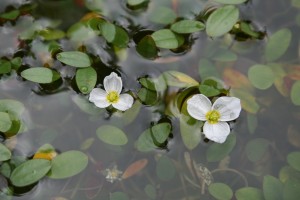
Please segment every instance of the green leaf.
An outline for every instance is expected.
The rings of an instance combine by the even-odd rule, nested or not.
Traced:
[[[34,183],[41,179],[47,174],[51,167],[51,162],[45,159],[32,159],[34,160],[30,160],[23,163],[13,170],[10,179],[13,185],[18,186],[16,187],[21,187],[33,184]]]
[[[263,194],[261,190],[256,188],[250,187],[246,187],[242,188],[236,191],[235,194],[237,200],[264,200]]]
[[[210,146],[209,147],[206,152],[206,157],[209,162],[214,162],[219,161],[226,157],[228,155],[229,155],[235,146],[236,142],[236,138],[235,134],[230,134],[227,138],[225,142],[221,144],[215,143]]]
[[[299,179],[290,179],[285,182],[283,192],[283,200],[299,200],[300,194],[300,183]]]
[[[263,138],[255,138],[257,139],[250,140],[247,144],[245,148],[246,150],[246,154],[249,160],[253,162],[259,161],[264,155],[266,152],[269,146],[269,141]]]
[[[184,40],[184,39],[182,36],[178,35],[170,30],[171,29],[162,29],[155,32],[151,35],[157,47],[169,49],[175,49],[179,47],[183,44]]]
[[[89,56],[85,53],[78,51],[71,51],[67,52],[62,52],[58,54],[57,54],[56,58],[61,62],[67,65],[75,67],[82,68],[91,66],[91,62]]]
[[[19,68],[22,64],[22,58],[20,57],[16,57],[14,58],[10,61],[13,69],[18,70]]]
[[[265,52],[265,56],[267,61],[269,62],[274,61],[281,57],[287,50],[290,44],[292,38],[292,34],[290,30],[288,29],[282,29],[271,35],[266,45]]]
[[[231,51],[227,49],[223,48],[218,48],[220,49],[216,50],[212,56],[212,59],[217,61],[224,62],[229,62],[236,61],[237,59],[237,55]]]
[[[158,7],[152,10],[154,11],[150,13],[150,21],[160,24],[169,24],[175,21],[176,17],[177,17],[175,12],[169,8],[167,7]]]
[[[198,86],[199,84],[196,80],[189,76],[181,72],[175,71],[166,71],[161,75],[163,75],[166,82],[168,86],[181,87],[179,88],[187,87]]]
[[[231,200],[233,196],[233,192],[231,188],[227,185],[223,183],[211,183],[208,188],[209,192],[215,199],[220,200]]]
[[[156,92],[151,90],[149,90],[145,88],[141,88],[138,93],[138,97],[144,104],[149,105],[154,105],[157,101],[157,97],[158,97]]]
[[[155,144],[152,138],[151,131],[150,127],[149,129],[146,129],[139,137],[135,145],[138,150],[139,151],[144,152],[148,152],[154,150],[158,148]]]
[[[11,65],[11,63],[9,61],[3,60],[1,58],[0,63],[0,75],[3,74],[10,73],[12,68]]]
[[[110,193],[110,195],[109,200],[129,200],[129,199],[128,195],[122,192],[113,192],[115,193]]]
[[[42,37],[45,40],[57,40],[62,38],[65,37],[65,32],[61,30],[57,29],[43,29],[45,30],[40,30],[38,33],[38,35]]]
[[[151,128],[152,133],[153,137],[155,140],[157,142],[161,144],[165,142],[169,136],[169,135],[171,131],[171,124],[167,123],[161,123],[156,125],[155,125],[152,127]]]
[[[176,174],[176,169],[174,164],[171,159],[166,156],[161,156],[157,162],[156,169],[156,173],[160,180],[161,179],[163,181],[168,181],[174,178]]]
[[[263,192],[265,199],[266,200],[282,200],[283,196],[283,185],[280,180],[272,176],[266,175],[268,176],[264,176],[263,183]]]
[[[90,93],[95,86],[97,81],[97,74],[95,70],[91,67],[87,67],[87,68],[78,69],[76,73],[76,83],[79,89],[83,94],[87,94]]]
[[[145,192],[150,199],[156,199],[156,189],[153,185],[149,184],[144,188],[144,190]]]
[[[136,6],[141,4],[147,1],[148,0],[127,0],[127,4],[131,6]]]
[[[295,169],[299,171],[300,171],[300,152],[292,152],[288,154],[287,159],[288,164],[294,168]]]
[[[129,41],[129,37],[127,32],[122,28],[118,26],[116,26],[115,29],[116,33],[115,31],[115,36],[113,41],[112,42],[114,45],[120,48],[126,48]]]
[[[206,24],[206,33],[211,37],[216,37],[221,36],[230,31],[234,25],[235,25],[239,18],[239,11],[236,7],[231,5],[227,5],[216,10],[209,16],[207,21]]]
[[[199,73],[201,80],[203,80],[210,77],[220,77],[219,73],[216,68],[215,66],[212,62],[207,59],[200,59],[199,64]]]
[[[201,84],[199,87],[199,89],[200,93],[208,97],[216,96],[220,94],[220,91],[212,86],[206,85]]]
[[[71,177],[79,173],[87,167],[88,163],[88,156],[83,153],[79,151],[71,150],[73,151],[68,151],[61,154],[55,157],[52,161],[50,174],[48,175],[50,178],[57,179],[61,179]]]
[[[97,115],[101,113],[102,111],[103,113],[103,109],[97,107],[93,104],[92,104],[87,100],[88,99],[79,95],[76,95],[72,97],[72,99],[74,102],[82,111],[91,115]]]
[[[258,64],[256,64],[249,68],[248,73],[248,77],[253,86],[259,89],[264,90],[270,87],[271,87],[274,82],[275,78],[274,74],[272,70],[269,66]]]
[[[173,24],[172,23],[171,30],[177,33],[184,34],[192,33],[203,30],[205,27],[205,25],[201,22],[193,20],[182,20],[177,22]]]
[[[291,89],[290,98],[291,96],[291,101],[292,101],[294,105],[300,106],[300,81],[296,81],[293,85]]]
[[[0,112],[8,112],[13,114],[17,116],[19,116],[23,113],[25,109],[24,104],[18,101],[11,99],[1,99],[0,102]]]
[[[158,52],[154,39],[149,35],[146,36],[140,40],[136,47],[137,52],[142,56],[148,59],[154,59],[158,56]]]
[[[0,162],[8,160],[11,158],[11,152],[6,146],[1,143],[0,144]]]
[[[107,42],[111,43],[115,39],[116,33],[116,26],[113,24],[109,22],[102,22],[104,23],[100,23],[99,28],[103,37],[107,40]]]
[[[0,19],[1,18],[9,20],[13,20],[17,18],[20,14],[20,11],[18,10],[13,10],[8,12],[7,12],[0,15]]]
[[[186,116],[182,114],[180,118],[180,131],[183,142],[186,148],[187,148],[190,150],[195,149],[193,148],[197,147],[201,140],[201,127],[203,124],[202,122],[194,119],[188,116]]]
[[[249,0],[213,0],[216,2],[224,4],[240,4],[245,2]]]
[[[116,127],[109,125],[102,125],[104,126],[100,126],[96,131],[96,133],[99,139],[108,144],[121,146],[127,144],[128,140],[126,134],[120,129]]]
[[[12,122],[8,113],[4,112],[0,112],[0,132],[4,132],[8,131],[11,127],[12,126]]]
[[[4,177],[9,178],[10,178],[11,172],[12,170],[10,164],[8,162],[4,162],[0,167],[0,172]],[[1,198],[1,194],[0,196]]]
[[[53,83],[51,82],[55,81],[60,78],[59,74],[55,71],[48,68],[40,67],[36,67],[34,68],[30,68],[25,70],[21,72],[21,76],[26,79],[33,82],[38,83],[44,84],[49,83]]]

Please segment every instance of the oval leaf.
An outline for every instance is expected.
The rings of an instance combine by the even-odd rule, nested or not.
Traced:
[[[262,191],[256,188],[250,187],[246,187],[242,188],[236,191],[235,194],[237,200],[264,200],[264,199]]]
[[[216,37],[221,36],[230,31],[234,25],[235,25],[238,20],[239,16],[239,11],[235,6],[230,5],[219,8],[210,15],[206,23],[206,33],[211,37]]]
[[[79,151],[67,151],[55,157],[52,161],[51,173],[49,175],[50,178],[57,179],[61,179],[70,177],[75,175],[79,173],[83,170],[85,169],[88,164],[88,157],[83,153]]]
[[[264,177],[263,182],[263,192],[265,199],[266,200],[282,200],[283,196],[283,184],[277,178],[268,175]]]
[[[127,4],[131,6],[136,6],[141,4],[147,1],[148,0],[127,0]]]
[[[91,92],[91,90],[95,87],[97,80],[97,74],[95,70],[91,67],[87,67],[89,68],[78,69],[76,73],[76,83],[79,89],[83,94],[87,94]]]
[[[157,56],[158,52],[155,42],[151,36],[149,35],[146,36],[140,40],[136,47],[137,52],[142,56],[149,59],[155,59],[158,55]]]
[[[267,149],[269,146],[269,141],[263,138],[257,138],[248,142],[245,148],[246,148],[246,154],[249,160],[253,162],[259,161],[264,155],[266,153]]]
[[[57,72],[52,70],[48,68],[38,67],[35,68],[30,68],[25,70],[21,72],[21,76],[26,79],[30,81],[43,84],[50,83],[60,78],[59,74]]]
[[[147,165],[148,161],[147,159],[142,159],[137,161],[136,161],[133,163],[128,167],[127,168],[124,172],[122,176],[122,179],[125,179],[130,177],[138,173],[139,172]]]
[[[289,153],[287,157],[287,160],[290,166],[291,166],[295,169],[299,171],[300,171],[300,152],[291,152],[293,153]]]
[[[0,162],[8,160],[11,158],[11,152],[6,146],[1,143],[0,144]]]
[[[0,132],[4,132],[8,131],[11,127],[12,126],[12,122],[8,113],[4,112],[0,112]]]
[[[151,35],[153,39],[154,40],[157,47],[169,49],[175,49],[182,45],[184,41],[183,37],[178,35],[177,35],[169,29],[162,29],[155,32]]]
[[[128,195],[122,192],[113,192],[115,193],[110,193],[110,195],[109,200],[129,200],[129,197],[127,196]]]
[[[157,142],[161,144],[165,142],[167,139],[171,131],[171,124],[167,123],[161,123],[159,124],[158,124],[152,127],[151,129],[153,137],[156,141]]]
[[[57,54],[56,58],[61,62],[67,65],[75,67],[82,68],[91,66],[91,62],[89,56],[86,54],[82,52],[78,51],[70,51],[68,52],[62,52],[58,54]]]
[[[115,145],[123,145],[127,144],[128,140],[126,134],[120,129],[116,127],[109,125],[102,125],[104,126],[100,126],[97,130],[96,133],[99,139],[108,144]]]
[[[293,85],[291,91],[291,99],[293,103],[294,104],[298,106],[300,106],[300,81],[296,81]]]
[[[233,195],[233,192],[231,188],[227,185],[223,183],[211,183],[208,188],[209,192],[215,199],[220,200],[228,200],[232,199]]]
[[[203,30],[205,27],[205,25],[201,22],[193,20],[182,20],[180,21],[175,23],[171,25],[171,30],[177,33],[185,34],[192,33]]]
[[[249,68],[248,73],[248,77],[253,86],[259,89],[263,90],[268,88],[271,87],[274,82],[275,78],[274,74],[272,70],[269,66],[258,64]]]
[[[181,115],[180,122],[180,131],[183,142],[187,149],[188,148],[190,150],[195,149],[193,148],[197,147],[201,140],[201,134],[200,130],[201,126],[203,123],[197,120],[191,118],[184,115]]]
[[[26,186],[32,184],[36,182],[42,178],[47,174],[51,167],[51,162],[47,160],[43,159],[34,159],[25,162],[20,165],[16,168],[14,170],[11,175],[10,179],[13,185],[20,187]]]
[[[176,169],[174,164],[171,159],[166,156],[163,156],[157,161],[156,170],[157,175],[161,180],[166,181],[170,180],[174,178],[176,174]]]
[[[213,0],[216,2],[224,4],[240,4],[245,2],[249,0]]]

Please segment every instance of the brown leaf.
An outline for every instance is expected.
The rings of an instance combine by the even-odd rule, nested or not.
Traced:
[[[244,89],[249,91],[253,91],[253,88],[249,80],[245,75],[240,72],[230,68],[225,68],[225,69],[223,73],[223,77],[224,81],[229,87],[239,89]]]
[[[126,179],[138,173],[139,172],[147,165],[148,161],[147,159],[143,159],[136,161],[129,166],[125,171],[122,176],[122,179]]]

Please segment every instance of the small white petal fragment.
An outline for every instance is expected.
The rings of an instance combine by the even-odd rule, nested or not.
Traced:
[[[215,124],[210,124],[209,122],[205,122],[203,129],[204,135],[210,140],[219,143],[224,143],[226,139],[230,132],[230,128],[228,124],[229,123],[223,122],[219,122]]]
[[[190,115],[194,118],[202,121],[206,121],[206,113],[210,111],[212,106],[212,105],[209,99],[205,96],[201,94],[197,94],[195,95],[187,101],[187,110]]]
[[[127,110],[127,109],[131,108],[134,101],[132,96],[128,94],[121,94],[119,98],[119,101],[117,103],[113,103],[112,106],[117,109],[123,111]]]
[[[111,91],[115,91],[119,94],[121,93],[122,87],[122,82],[121,77],[119,77],[116,73],[112,72],[110,75],[105,77],[104,80],[104,87],[105,91],[109,92]]]
[[[102,89],[98,88],[94,88],[91,92],[89,97],[89,101],[93,102],[97,107],[101,108],[105,108],[109,106],[110,104],[111,103],[107,102],[107,97],[106,99],[107,93]]]
[[[219,121],[231,121],[235,119],[240,115],[241,109],[241,104],[240,99],[239,99],[235,97],[219,97],[214,103],[212,107],[213,110],[215,110],[219,111],[220,115],[220,117]]]

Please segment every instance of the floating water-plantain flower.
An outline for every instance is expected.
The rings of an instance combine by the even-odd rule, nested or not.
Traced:
[[[128,94],[121,94],[122,86],[122,82],[121,78],[115,73],[113,71],[110,75],[105,77],[104,80],[104,88],[105,90],[98,88],[94,88],[91,92],[89,97],[89,101],[93,102],[97,107],[101,108],[105,108],[111,105],[115,108],[119,110],[124,111],[132,107],[133,101],[134,101],[132,96]]]
[[[204,135],[209,139],[218,143],[223,143],[226,139],[230,132],[230,127],[227,121],[231,121],[236,119],[239,115],[241,110],[241,106],[240,99],[233,97],[221,97],[216,100],[212,105],[211,101],[205,96],[201,94],[197,94],[190,98],[187,102],[187,110],[190,115],[194,118],[198,120],[205,121],[204,125],[203,130]]]

